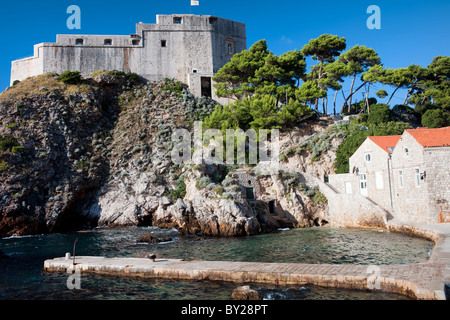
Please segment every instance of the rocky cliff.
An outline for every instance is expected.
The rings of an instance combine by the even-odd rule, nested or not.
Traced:
[[[175,165],[170,158],[172,147],[171,134],[175,128],[192,129],[193,122],[213,112],[216,102],[206,98],[196,98],[180,83],[168,80],[157,83],[142,83],[132,77],[116,72],[98,72],[77,84],[62,83],[54,73],[28,79],[10,88],[0,96],[0,236],[29,234],[73,230],[88,226],[104,225],[108,226],[149,225],[178,228],[182,233],[196,233],[225,236],[248,235],[271,231],[281,227],[309,226],[320,223],[320,213],[326,209],[326,199],[321,198],[319,193],[302,183],[301,176],[288,176],[285,171],[273,176],[258,176],[258,182],[277,199],[277,214],[272,213],[264,202],[249,203],[245,198],[238,181],[231,176],[235,168],[203,165]],[[311,161],[306,154],[298,153],[300,159],[288,161],[288,170],[313,170],[316,175],[329,172],[332,165],[332,151],[326,153],[330,159],[315,156],[314,161],[317,165],[308,166]],[[282,135],[283,150],[289,150],[324,130],[328,123],[319,123]]]

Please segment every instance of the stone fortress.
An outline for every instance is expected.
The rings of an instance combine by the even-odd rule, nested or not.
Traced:
[[[67,70],[80,71],[83,76],[88,76],[98,70],[116,70],[135,73],[147,80],[158,81],[167,78],[175,79],[189,85],[191,92],[196,96],[206,96],[214,98],[220,102],[225,103],[227,99],[217,99],[211,78],[229,61],[233,55],[247,49],[246,32],[245,24],[209,15],[174,14],[172,15],[156,15],[156,24],[137,23],[136,28],[136,33],[129,35],[57,35],[57,43],[42,43],[34,46],[34,57],[13,61],[11,71],[11,85],[16,80],[23,80],[27,78],[51,72],[61,73]]]

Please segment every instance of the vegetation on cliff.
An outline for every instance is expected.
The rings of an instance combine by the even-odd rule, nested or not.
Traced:
[[[268,48],[265,40],[258,41],[247,50],[235,55],[215,76],[217,95],[237,99],[233,104],[218,107],[211,116],[206,118],[204,124],[205,128],[215,128],[224,130],[229,128],[254,129],[263,128],[267,129],[278,128],[289,131],[302,126],[310,120],[312,115],[329,115],[328,102],[329,91],[334,91],[333,114],[337,112],[336,98],[338,94],[343,96],[344,100],[339,113],[343,115],[353,115],[358,118],[349,125],[337,127],[344,142],[337,148],[335,167],[337,173],[348,172],[348,159],[369,135],[399,135],[407,128],[421,126],[436,128],[450,125],[450,56],[436,56],[426,68],[414,64],[405,68],[391,69],[383,67],[381,58],[374,49],[359,45],[347,49],[346,39],[333,35],[325,34],[311,40],[299,51],[291,51],[279,56],[274,55]],[[286,161],[288,157],[306,150],[314,152],[313,162],[317,160],[319,155],[330,149],[331,143],[317,137],[285,151],[281,156],[281,160]],[[400,88],[407,91],[402,104],[391,106],[391,101]],[[380,89],[370,98],[371,88],[378,84],[395,88],[390,96],[385,89]],[[307,69],[305,57],[311,57],[316,64]],[[364,99],[353,103],[356,93],[362,91]],[[377,101],[387,99],[386,104]],[[350,86],[344,91],[344,84]]]

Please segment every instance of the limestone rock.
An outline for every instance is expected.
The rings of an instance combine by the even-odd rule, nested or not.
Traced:
[[[256,290],[250,288],[250,286],[242,286],[234,289],[231,295],[231,298],[235,300],[262,300],[262,295]]]

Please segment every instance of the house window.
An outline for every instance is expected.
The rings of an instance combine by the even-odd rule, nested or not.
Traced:
[[[398,172],[399,182],[399,188],[403,188],[404,183],[403,180],[403,170],[399,170]]]
[[[376,188],[379,189],[383,189],[384,187],[383,177],[383,173],[381,170],[380,172],[376,172]]]
[[[166,47],[167,45],[167,41],[165,40],[161,40],[161,47]]]
[[[407,148],[404,149],[405,155],[405,157],[408,157],[409,155],[409,149]]]
[[[351,182],[345,182],[345,193],[348,194],[352,194],[352,187]]]
[[[360,191],[361,195],[366,196],[368,195],[367,186],[367,175],[365,174],[361,174],[360,177]]]
[[[420,169],[415,169],[415,181],[416,187],[420,187],[420,180],[421,182],[420,173]]]
[[[112,40],[110,39],[105,39],[104,41],[104,45],[107,46],[111,46],[112,44]]]
[[[84,43],[83,39],[76,39],[75,42],[76,45],[83,45]]]
[[[365,156],[365,160],[366,162],[370,162],[371,160],[371,154],[366,154]]]
[[[173,23],[176,24],[181,24],[182,22],[182,18],[180,17],[174,17],[173,19]]]
[[[254,200],[255,198],[254,193],[254,189],[252,188],[246,188],[246,196],[248,200]]]

